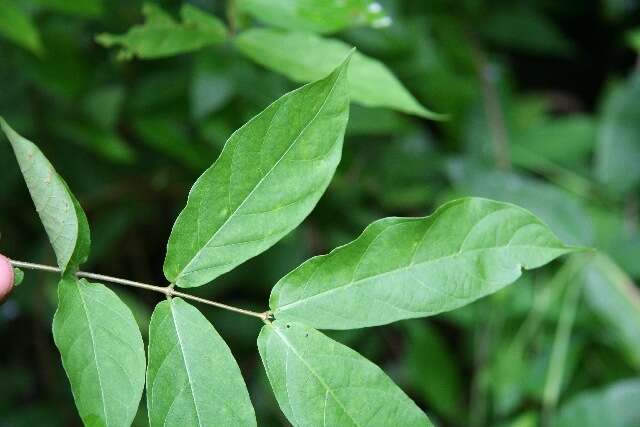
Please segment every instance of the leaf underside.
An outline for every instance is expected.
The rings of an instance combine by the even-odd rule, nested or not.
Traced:
[[[258,339],[258,348],[270,382],[282,411],[294,426],[431,426],[429,419],[403,391],[378,367],[353,350],[327,337],[314,329],[301,324],[276,321],[263,327]]]
[[[466,198],[447,203],[430,216],[421,218],[388,218],[372,223],[356,240],[325,255],[312,258],[281,279],[273,289],[269,305],[277,319],[299,321],[320,329],[347,329],[385,324],[398,320],[432,315],[460,307],[506,286],[520,277],[522,269],[535,268],[576,249],[564,245],[542,222],[529,212],[513,205],[477,198]]]
[[[226,344],[213,327],[199,311],[178,297],[158,304],[152,316],[149,335],[149,364],[147,374],[147,399],[150,426],[255,426],[256,422],[254,413],[245,384],[237,364]]]
[[[143,341],[138,327],[130,310],[112,291],[100,284],[90,283],[85,280],[63,279],[59,285],[58,292],[59,304],[53,322],[53,332],[54,340],[61,354],[63,365],[69,379],[78,412],[85,425],[89,426],[126,427],[130,426],[137,412],[145,381],[145,357]]]

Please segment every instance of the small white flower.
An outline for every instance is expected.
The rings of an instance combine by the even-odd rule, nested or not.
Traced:
[[[372,14],[377,14],[381,12],[382,12],[382,6],[377,2],[373,2],[369,4],[367,10]]]

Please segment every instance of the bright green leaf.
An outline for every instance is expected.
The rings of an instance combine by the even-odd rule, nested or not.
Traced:
[[[595,172],[600,181],[606,185],[614,195],[621,196],[636,188],[640,181],[640,170],[637,166],[640,162],[640,74],[636,73],[625,83],[614,88],[604,102],[603,111],[595,154],[596,164]]]
[[[85,280],[63,279],[59,285],[58,292],[59,304],[53,322],[53,334],[55,342],[62,356],[63,365],[69,379],[77,408],[84,424],[88,426],[125,427],[130,426],[138,408],[145,382],[145,357],[143,341],[137,325],[131,312],[111,290],[100,284],[89,283]]]
[[[25,13],[22,9],[18,7],[18,2],[11,0],[0,0],[0,35],[33,52],[39,55],[43,53],[43,48],[39,32],[36,26],[32,21],[30,16]]]
[[[24,273],[21,269],[17,268],[15,268],[13,269],[14,273],[14,286],[18,286],[19,285],[23,282],[24,278]]]
[[[258,348],[270,382],[282,411],[293,426],[431,426],[429,419],[403,391],[378,367],[353,350],[302,324],[276,321],[263,327],[258,339]]]
[[[312,210],[327,187],[340,160],[344,133],[348,117],[347,60],[326,78],[285,95],[233,134],[227,142],[219,158],[196,182],[190,192],[187,204],[176,221],[169,240],[164,268],[167,279],[181,287],[199,286],[212,280],[250,258],[269,248],[298,225]]]
[[[79,265],[85,261],[88,255],[90,246],[90,236],[88,223],[84,212],[64,181],[57,173],[53,167],[36,145],[16,133],[1,117],[0,124],[11,144],[30,193],[55,252],[58,264],[63,271],[76,270]]]
[[[183,5],[181,12],[182,23],[178,23],[169,15],[157,6],[150,3],[143,5],[144,24],[133,27],[124,35],[100,34],[95,38],[98,43],[107,48],[119,45],[123,48],[119,53],[118,58],[126,60],[136,56],[142,59],[160,58],[197,50],[207,46],[223,42],[226,38],[226,29],[223,23],[216,17],[188,4]]]
[[[298,82],[305,82],[317,79],[329,72],[352,48],[343,42],[335,39],[326,39],[310,33],[296,32],[285,32],[269,29],[252,29],[239,34],[235,41],[237,47],[251,59],[268,68],[280,73]],[[443,117],[425,109],[407,90],[385,65],[378,61],[356,52],[353,57],[349,72],[349,83],[352,100],[365,106],[390,108],[427,118],[441,118]]]
[[[466,198],[447,203],[430,216],[419,218],[387,218],[372,223],[356,240],[325,255],[312,258],[280,280],[273,289],[270,300],[270,306],[276,318],[303,322],[317,328],[346,329],[384,324],[403,319],[433,315],[463,306],[510,284],[520,277],[522,270],[539,267],[574,249],[565,245],[537,218],[526,210],[512,205],[479,198]]]
[[[152,316],[149,333],[149,364],[147,374],[147,400],[150,426],[250,426],[256,426],[255,414],[240,370],[227,345],[214,328],[199,311],[179,298],[158,304]]]
[[[328,33],[336,32],[349,27],[367,25],[375,27],[384,27],[391,24],[391,20],[385,13],[379,3],[369,0],[350,0],[338,1],[316,0],[240,0],[237,7],[241,10],[248,13],[259,21],[284,29]]]
[[[640,383],[640,379],[635,378],[616,382],[601,390],[587,391],[578,395],[562,406],[553,423],[553,427],[600,427],[604,426],[611,427],[637,427],[640,423]]]

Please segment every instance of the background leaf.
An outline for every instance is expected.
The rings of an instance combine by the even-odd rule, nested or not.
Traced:
[[[384,324],[402,319],[432,315],[455,309],[496,291],[513,282],[521,275],[521,270],[539,267],[574,249],[564,245],[540,220],[525,210],[512,205],[479,198],[466,198],[447,203],[430,216],[422,218],[387,218],[374,222],[353,242],[333,250],[330,254],[310,259],[278,282],[271,293],[270,304],[276,318],[304,322],[317,328],[345,329]]]
[[[62,356],[62,361],[70,382],[78,411],[84,423],[89,426],[126,427],[130,426],[137,411],[144,386],[145,366],[145,355],[141,334],[131,312],[112,291],[100,284],[89,283],[85,280],[63,279],[58,286],[59,304],[53,323],[53,334],[55,342]]]
[[[320,33],[332,33],[352,26],[369,25],[378,27],[390,25],[390,20],[385,14],[380,4],[369,0],[348,0],[336,2],[321,0],[240,0],[238,6],[241,11],[248,13],[258,20],[270,25],[285,29],[308,31]]]
[[[345,75],[348,64],[348,59],[326,78],[285,95],[233,134],[227,142],[219,158],[196,182],[190,192],[187,205],[176,221],[169,240],[164,269],[167,279],[182,287],[199,286],[210,281],[270,247],[297,226],[315,206],[328,185],[341,157],[342,143],[348,115],[348,95]]]
[[[44,52],[39,32],[37,27],[29,15],[18,6],[18,2],[10,0],[0,0],[0,35],[4,36],[24,48],[29,50],[34,53],[39,55]]]
[[[158,304],[152,316],[149,335],[149,364],[147,374],[147,396],[150,427],[171,425],[208,426],[230,425],[237,426],[256,426],[255,416],[244,381],[237,364],[227,345],[214,328],[199,311],[179,298],[175,298]]]
[[[257,63],[282,74],[298,82],[308,82],[319,78],[331,70],[352,48],[340,40],[326,39],[310,33],[298,32],[286,32],[269,29],[251,29],[240,34],[235,38],[235,43],[239,50]],[[385,65],[356,51],[353,57],[349,72],[349,84],[352,101],[371,107],[385,107],[427,118],[441,118],[443,117],[426,109],[415,99]]]
[[[90,235],[88,223],[84,212],[64,181],[58,174],[36,145],[16,133],[1,117],[0,124],[5,134],[10,141],[29,191],[55,252],[58,264],[63,271],[70,270],[76,270],[78,266],[86,260],[90,247]]]
[[[130,59],[136,56],[142,59],[148,59],[159,58],[197,50],[210,45],[222,42],[226,39],[226,29],[223,23],[214,16],[206,13],[195,7],[188,4],[183,5],[180,12],[183,22],[179,23],[157,6],[151,3],[146,3],[143,8],[146,23],[131,28],[125,35],[101,34],[96,37],[97,42],[107,48],[119,45],[123,47],[117,56],[121,59]]]
[[[413,426],[431,426],[429,419],[391,380],[381,369],[354,351],[330,339],[321,333],[305,325],[276,321],[263,327],[258,338],[258,348],[270,382],[281,409],[294,426],[363,426],[390,426],[394,425]]]

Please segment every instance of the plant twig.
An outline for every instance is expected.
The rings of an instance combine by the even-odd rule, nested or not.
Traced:
[[[199,297],[175,290],[171,285],[163,287],[130,280],[89,272],[77,271],[76,277],[106,282],[149,290],[164,294],[168,297],[179,297],[246,315],[259,318],[263,320],[269,320],[270,312],[256,312],[229,305]],[[11,265],[18,268],[43,271],[55,273],[60,273],[61,269],[57,267],[53,266],[13,260],[10,260]]]

